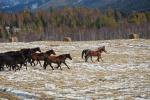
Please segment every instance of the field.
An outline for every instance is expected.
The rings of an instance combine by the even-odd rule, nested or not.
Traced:
[[[53,49],[56,51],[57,55],[66,53],[70,53],[73,59],[74,60],[67,60],[67,63],[71,69],[67,69],[66,65],[62,65],[63,70],[58,69],[52,70],[49,66],[46,71],[38,65],[34,67],[28,65],[28,70],[25,69],[25,67],[19,71],[13,72],[15,71],[7,71],[0,72],[0,99],[8,99],[12,100],[23,99],[42,99],[40,100],[46,99],[67,100],[65,99],[82,100],[115,100],[150,100],[150,40],[138,39],[140,40],[111,40],[99,41],[69,42],[49,41],[45,41],[26,43],[0,43],[0,52],[4,52],[12,50],[20,50],[21,48],[25,48],[40,47],[42,51],[47,51],[45,50]],[[108,53],[102,53],[102,57],[104,61],[97,62],[95,57],[94,60],[96,62],[91,62],[89,58],[89,62],[85,63],[83,59],[81,59],[81,54],[82,50],[88,48],[93,50],[100,46],[102,46],[105,45]],[[55,64],[52,66],[56,66]]]

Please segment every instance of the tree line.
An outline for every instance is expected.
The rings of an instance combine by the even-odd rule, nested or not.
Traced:
[[[150,29],[150,12],[133,12],[129,14],[128,14],[114,10],[110,8],[108,10],[104,11],[100,11],[99,9],[79,8],[69,8],[55,9],[51,8],[47,11],[40,10],[33,12],[31,12],[27,10],[21,11],[23,12],[9,13],[4,13],[0,12],[0,39],[4,41],[10,36],[14,35],[18,37],[20,41],[28,41],[49,40],[62,40],[64,36],[65,37],[70,37],[74,40],[90,40],[109,39],[122,39],[127,38],[130,33],[139,33],[141,38],[150,38],[150,33],[149,35]],[[12,32],[8,33],[6,30],[7,26],[20,28],[20,32]]]

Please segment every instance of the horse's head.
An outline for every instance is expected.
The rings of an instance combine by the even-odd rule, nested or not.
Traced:
[[[46,54],[51,55],[51,54],[56,55],[56,54],[54,50],[53,50],[46,51]]]
[[[107,52],[105,48],[105,46],[101,46],[103,47],[100,47],[99,46],[98,51],[107,53]]]
[[[68,59],[72,60],[72,58],[70,54],[66,54],[66,58],[70,58]]]

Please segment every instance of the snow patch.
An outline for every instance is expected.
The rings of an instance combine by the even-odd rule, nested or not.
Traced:
[[[11,87],[6,87],[0,86],[0,91],[5,92],[7,92],[15,95],[21,99],[25,99],[32,100],[30,99],[35,99],[40,95],[37,95],[33,93],[25,92],[26,91],[17,90]]]

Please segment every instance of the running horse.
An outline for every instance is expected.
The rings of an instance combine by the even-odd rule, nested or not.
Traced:
[[[51,65],[49,66],[53,69],[51,70],[54,70],[53,65],[52,67],[51,63],[54,63],[58,65],[57,68],[58,70],[59,66],[62,71],[62,69],[60,65],[62,64],[62,63],[66,65],[68,69],[70,69],[68,65],[67,65],[65,61],[67,58],[71,60],[72,60],[72,58],[70,54],[61,54],[63,55],[55,56],[48,56],[44,61],[44,66],[43,64],[45,70],[47,66],[47,65]]]
[[[23,54],[27,62],[31,64],[29,65],[32,65],[31,60],[31,56],[32,54],[38,52],[36,51],[40,52],[41,52],[41,51],[40,47],[36,47],[34,48],[24,48],[20,50]]]
[[[85,62],[87,62],[89,57],[90,57],[92,62],[94,61],[92,60],[92,56],[97,56],[97,60],[99,62],[99,59],[101,59],[103,62],[101,55],[102,52],[105,52],[106,53],[107,51],[105,50],[105,46],[99,47],[97,50],[90,50],[90,49],[85,49],[82,51],[82,58],[83,58],[83,55],[85,57]],[[85,55],[85,56],[84,55]]]
[[[35,65],[34,61],[37,61],[37,65],[39,63],[42,68],[41,62],[39,61],[44,61],[45,58],[51,55],[51,54],[56,55],[55,51],[53,50],[48,50],[48,51],[40,53],[33,53],[31,56],[32,61],[30,62],[34,64],[35,67]]]

